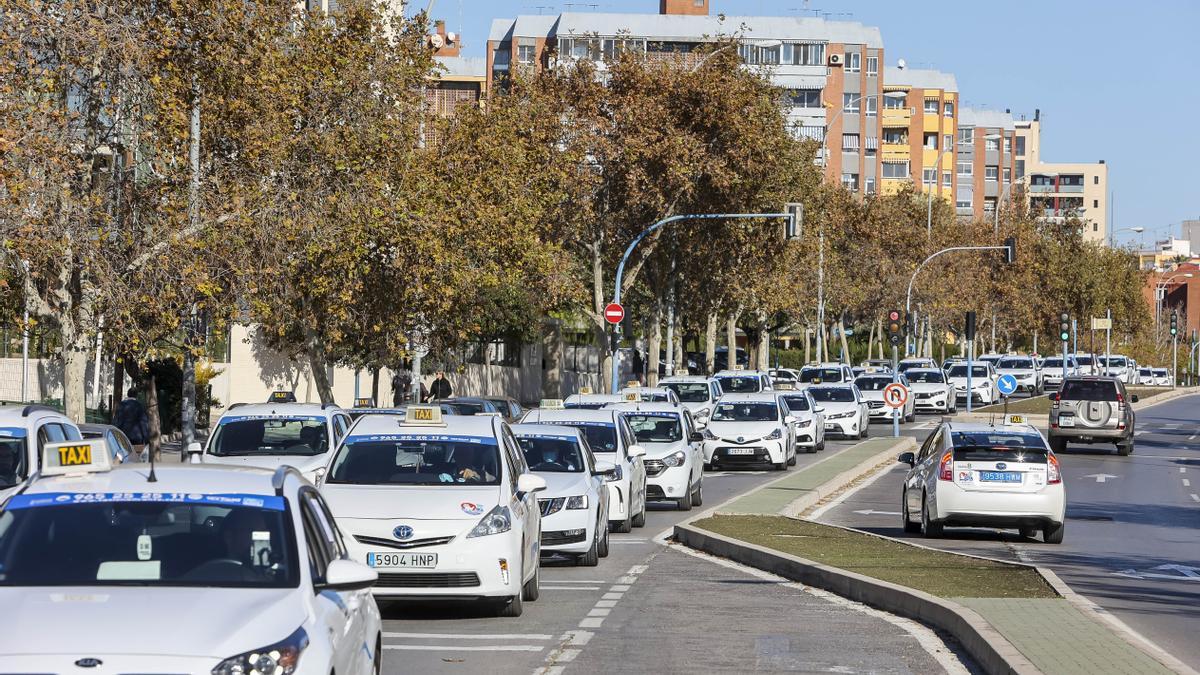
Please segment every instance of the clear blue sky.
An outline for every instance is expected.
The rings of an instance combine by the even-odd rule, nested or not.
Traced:
[[[903,57],[911,67],[932,67],[955,74],[966,106],[1010,110],[1017,116],[1042,109],[1042,160],[1053,162],[1106,160],[1110,167],[1110,190],[1115,193],[1115,227],[1144,226],[1146,234],[1121,233],[1117,240],[1135,242],[1178,233],[1180,220],[1200,217],[1200,124],[1200,51],[1196,42],[1200,21],[1200,3],[1195,0],[1151,0],[1144,2],[1117,2],[1113,0],[1006,0],[998,3],[969,0],[712,0],[712,13],[777,16],[814,15],[804,8],[832,13],[831,18],[857,21],[881,27],[888,65]],[[465,55],[483,56],[491,19],[522,14],[556,14],[562,11],[658,12],[658,0],[435,0],[433,15],[464,36]],[[429,0],[409,0],[412,10],[423,9]]]

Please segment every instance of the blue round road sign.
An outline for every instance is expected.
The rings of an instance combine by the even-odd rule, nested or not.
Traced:
[[[1000,375],[997,382],[997,386],[1000,393],[1005,396],[1008,396],[1015,392],[1018,386],[1016,378],[1010,374]]]

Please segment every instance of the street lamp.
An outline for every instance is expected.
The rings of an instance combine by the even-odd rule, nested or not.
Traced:
[[[1127,231],[1139,234],[1144,232],[1146,228],[1139,226],[1138,227],[1120,228],[1109,232],[1109,245],[1112,249],[1114,242],[1114,235],[1120,232]]]
[[[1191,278],[1195,276],[1192,272],[1175,273],[1167,278],[1156,283],[1155,290],[1155,316],[1156,336],[1157,338],[1157,331],[1160,321],[1160,309],[1165,299],[1165,293],[1163,298],[1159,298],[1159,291],[1167,288],[1175,278]]]

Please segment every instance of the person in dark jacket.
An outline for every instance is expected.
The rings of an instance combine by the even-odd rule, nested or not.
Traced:
[[[429,392],[426,401],[433,401],[450,398],[454,393],[448,379],[446,379],[444,371],[437,371],[434,379],[429,388]]]
[[[138,392],[135,387],[131,387],[126,393],[126,398],[120,402],[113,419],[113,425],[120,429],[126,435],[133,447],[135,455],[140,456],[149,439],[149,419],[147,411],[143,405],[136,397]]]
[[[393,376],[392,380],[393,406],[400,407],[409,402],[411,395],[411,391],[413,375],[406,362],[400,366]]]

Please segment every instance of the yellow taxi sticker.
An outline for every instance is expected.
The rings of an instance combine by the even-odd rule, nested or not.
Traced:
[[[641,397],[640,393],[636,392],[627,392],[624,397],[624,400],[630,402],[641,402]]]
[[[593,393],[592,387],[581,387],[579,390],[579,394],[584,395],[589,395]]]
[[[358,408],[362,408],[373,407],[374,403],[374,400],[370,398],[356,398],[355,401],[354,406]]]
[[[1010,415],[1008,419],[1009,419],[1009,424],[1018,425],[1026,423],[1022,415]]]
[[[90,466],[92,463],[92,449],[90,444],[82,444],[80,445],[65,445],[57,448],[59,459],[59,465],[64,467],[73,466]]]
[[[419,421],[433,421],[433,411],[428,408],[418,408],[413,411],[413,419]]]

